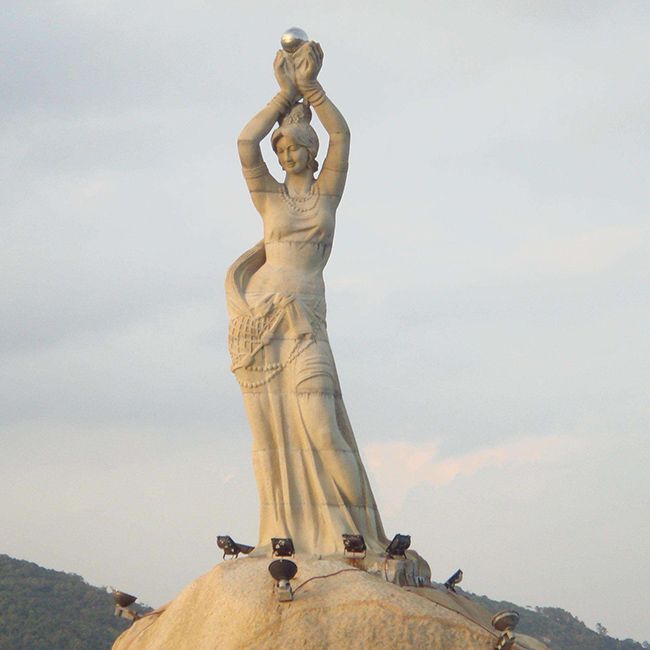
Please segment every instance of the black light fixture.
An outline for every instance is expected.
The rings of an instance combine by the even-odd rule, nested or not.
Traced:
[[[119,606],[124,608],[129,606],[133,604],[137,599],[137,597],[118,590],[112,590],[113,597],[115,604]]]
[[[411,539],[410,535],[396,534],[386,549],[386,553],[390,558],[394,558],[396,556],[406,557],[405,553],[411,543]]]
[[[137,600],[137,597],[122,591],[111,589],[115,605],[114,615],[120,617],[129,619],[134,621],[140,618],[140,614],[134,610],[127,609]]]
[[[515,629],[520,619],[520,616],[518,612],[513,610],[503,610],[494,615],[492,622],[493,627],[501,632]]]
[[[268,568],[269,572],[276,582],[275,590],[280,602],[288,602],[293,600],[293,592],[289,581],[296,575],[298,567],[293,561],[283,558],[272,561]]]
[[[252,546],[246,545],[235,542],[229,535],[217,536],[217,545],[223,552],[223,560],[228,556],[234,556],[236,559],[240,553],[247,555],[255,548]]]
[[[272,555],[279,557],[292,557],[295,553],[293,542],[291,538],[271,538],[272,546]]]
[[[461,582],[463,578],[463,570],[459,569],[451,576],[450,576],[444,584],[445,588],[455,593],[455,586]]]
[[[501,633],[494,650],[510,650],[514,647],[516,640],[513,632],[519,622],[520,616],[518,612],[513,610],[504,610],[497,613],[492,619],[492,624],[495,629]]]
[[[362,558],[365,558],[367,548],[363,536],[356,534],[344,534],[342,535],[344,547],[344,556],[356,556],[362,554]]]

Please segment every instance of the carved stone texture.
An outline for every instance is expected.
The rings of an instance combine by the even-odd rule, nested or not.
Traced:
[[[281,92],[246,125],[239,139],[238,147],[244,175],[254,204],[263,220],[263,240],[242,255],[230,268],[225,283],[230,320],[229,343],[233,371],[241,387],[253,438],[253,460],[260,500],[259,543],[253,555],[269,554],[271,537],[292,537],[297,553],[324,556],[344,553],[342,533],[362,534],[370,553],[381,554],[388,542],[344,405],[334,360],[327,335],[325,289],[322,275],[332,248],[336,213],[345,185],[349,148],[349,132],[345,120],[316,80],[324,56],[318,43],[306,42],[295,53],[277,52],[274,68]],[[281,183],[271,176],[262,158],[260,144],[278,121],[279,125],[270,139],[286,176]],[[329,135],[329,144],[321,172],[316,176],[319,141],[310,123],[313,108]]]

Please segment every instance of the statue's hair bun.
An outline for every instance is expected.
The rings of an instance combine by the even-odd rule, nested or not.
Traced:
[[[287,126],[291,124],[310,124],[312,117],[311,109],[303,102],[300,102],[293,105],[289,112],[282,117],[280,121],[280,126]]]

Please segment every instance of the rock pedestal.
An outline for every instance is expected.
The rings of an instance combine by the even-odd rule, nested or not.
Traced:
[[[268,572],[269,558],[245,558],[223,562],[187,586],[173,601],[138,620],[116,640],[112,650],[213,650],[303,648],[310,650],[348,648],[381,650],[388,649],[493,650],[499,634],[490,626],[491,615],[464,595],[447,592],[444,588],[430,587],[399,586],[338,560],[318,560],[298,557],[293,558],[298,567],[297,575],[291,582],[295,599],[281,603],[275,590],[275,582]],[[512,650],[545,650],[545,645],[517,633],[517,643]]]

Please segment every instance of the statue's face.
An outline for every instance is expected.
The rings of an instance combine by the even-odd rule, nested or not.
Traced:
[[[277,142],[276,147],[276,151],[281,167],[289,174],[300,174],[306,169],[309,163],[309,153],[306,147],[297,143],[292,137],[287,135],[281,137]]]

